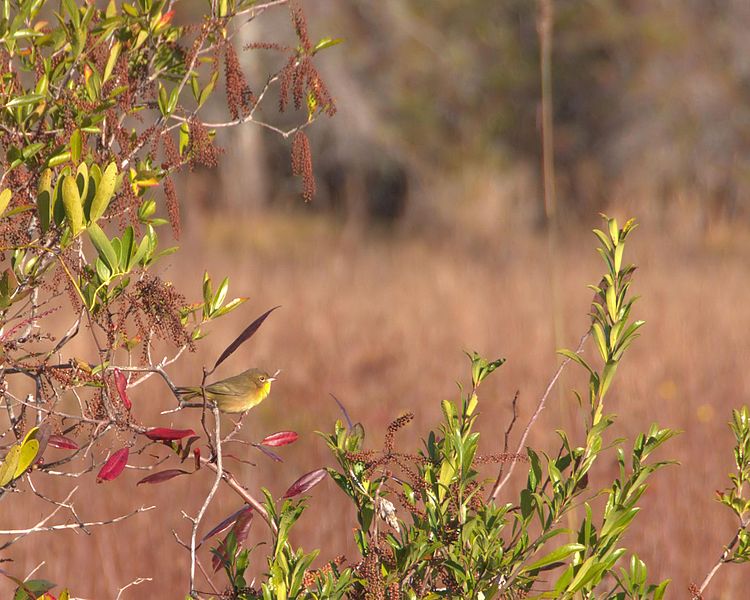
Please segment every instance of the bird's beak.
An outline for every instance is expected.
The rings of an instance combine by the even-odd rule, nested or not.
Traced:
[[[277,375],[281,372],[281,369],[277,369],[275,373],[270,377],[268,379],[269,382],[275,381],[277,379]]]

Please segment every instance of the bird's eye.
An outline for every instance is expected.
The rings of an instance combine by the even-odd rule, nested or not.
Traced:
[[[260,381],[263,382],[265,381],[266,377],[262,375],[259,378]]]

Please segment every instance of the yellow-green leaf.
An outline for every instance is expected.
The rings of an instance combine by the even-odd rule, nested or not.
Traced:
[[[625,244],[623,243],[619,243],[615,250],[614,257],[614,268],[616,273],[619,273],[622,265],[622,260]]]
[[[613,285],[609,285],[606,291],[605,297],[606,299],[607,309],[612,322],[617,322],[617,309],[615,289]]]
[[[598,349],[603,360],[606,362],[608,358],[608,352],[605,337],[604,331],[600,323],[596,322],[592,324],[592,332]]]
[[[87,196],[89,184],[89,171],[87,166],[85,162],[81,162],[78,167],[76,171],[76,182],[78,186],[80,196],[84,201]]]
[[[29,440],[34,438],[38,430],[40,428],[35,426],[28,431],[24,438],[22,442],[22,446],[28,442]]]
[[[19,457],[21,450],[21,445],[13,445],[6,455],[5,458],[0,466],[0,487],[3,487],[9,483],[13,478],[19,461]]]
[[[104,83],[108,80],[112,73],[112,72],[120,53],[121,43],[118,41],[113,44],[103,73],[102,83]]]
[[[90,218],[93,222],[103,215],[111,200],[116,186],[117,174],[117,166],[113,161],[105,169],[97,186],[96,193],[91,205]]]
[[[79,192],[75,179],[71,174],[64,178],[62,185],[62,196],[64,209],[69,225],[74,236],[78,235],[83,228],[84,222],[84,218],[83,209]]]
[[[600,398],[603,398],[607,392],[615,374],[618,364],[617,362],[611,361],[604,366],[602,373],[601,385],[599,390],[599,394]]]
[[[16,467],[14,475],[14,479],[19,477],[32,465],[36,458],[39,450],[39,442],[35,439],[30,439],[24,442],[21,447],[17,466]]]
[[[6,188],[0,192],[0,215],[5,212],[10,202],[12,197],[12,193],[10,189]]]
[[[82,150],[82,137],[80,129],[76,129],[71,135],[70,142],[70,146],[71,158],[75,164],[80,161]]]

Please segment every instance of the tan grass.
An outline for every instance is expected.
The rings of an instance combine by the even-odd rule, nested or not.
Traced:
[[[250,414],[244,436],[255,441],[276,430],[293,429],[302,434],[299,443],[280,450],[286,461],[280,466],[238,445],[233,451],[259,463],[257,468],[228,463],[252,492],[266,484],[277,496],[301,473],[331,463],[315,430],[328,430],[340,415],[329,393],[341,399],[354,419],[366,424],[368,444],[379,448],[388,422],[408,409],[416,413],[415,421],[397,435],[399,444],[416,448],[422,434],[439,420],[439,400],[457,397],[456,381],[467,383],[466,349],[509,360],[489,381],[481,396],[483,451],[500,451],[513,393],[519,389],[522,417],[527,416],[555,368],[546,244],[542,236],[524,231],[505,231],[492,241],[367,234],[354,242],[325,219],[263,216],[244,223],[211,221],[200,233],[194,223],[183,239],[184,249],[163,272],[191,297],[197,299],[204,267],[215,276],[231,275],[231,293],[251,296],[246,307],[217,323],[210,337],[171,371],[179,384],[198,383],[202,364],[211,362],[244,325],[271,305],[283,306],[222,369],[222,376],[254,365],[283,370],[269,400]],[[664,237],[648,223],[632,238],[630,258],[640,265],[634,290],[643,296],[634,311],[648,323],[621,368],[607,408],[620,416],[616,431],[630,438],[654,421],[685,431],[665,452],[682,463],[656,475],[628,543],[649,565],[653,578],[673,577],[672,597],[684,596],[689,582],[701,580],[735,527],[730,514],[713,500],[714,489],[723,487],[731,464],[730,409],[750,398],[748,328],[747,242],[724,234],[706,243],[672,234]],[[39,534],[12,548],[10,571],[23,575],[43,560],[48,561],[38,575],[68,585],[82,598],[107,598],[135,577],[154,577],[154,581],[130,590],[130,598],[180,598],[187,586],[188,555],[172,540],[171,527],[185,537],[189,528],[179,511],[195,512],[210,485],[209,475],[178,478],[158,486],[134,486],[143,473],[129,471],[116,481],[96,486],[88,475],[76,504],[84,519],[97,519],[155,503],[160,508],[124,523],[83,534]],[[574,345],[587,324],[586,313],[591,294],[584,284],[596,281],[601,270],[592,237],[582,228],[563,237],[559,254],[567,345]],[[322,559],[352,551],[353,514],[331,482],[326,481],[314,490],[309,510],[292,539],[308,549],[323,546]],[[197,426],[197,415],[156,416],[171,401],[168,393],[155,381],[132,392],[137,417],[151,425]],[[550,449],[555,445],[552,431],[576,418],[573,395],[566,391],[562,407],[556,397],[531,437],[532,445]],[[750,582],[750,568],[728,567],[710,591],[710,598],[737,598]],[[0,504],[1,524],[14,527],[39,518],[44,507],[10,497]],[[209,512],[207,528],[237,507],[238,498],[223,490]],[[50,495],[62,495],[63,485],[37,477],[39,487]],[[579,372],[570,371],[563,378],[564,389],[585,384]],[[615,474],[615,459],[601,466],[602,477]],[[253,524],[256,542],[266,537],[260,523]],[[149,457],[135,457],[131,464],[147,464]],[[201,555],[204,565],[211,562],[206,548]],[[2,581],[0,596],[10,588]]]

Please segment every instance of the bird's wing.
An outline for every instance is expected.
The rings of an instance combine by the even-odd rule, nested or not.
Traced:
[[[247,391],[248,387],[247,383],[238,375],[211,384],[206,386],[206,390],[212,394],[221,395],[227,395],[232,396]]]

